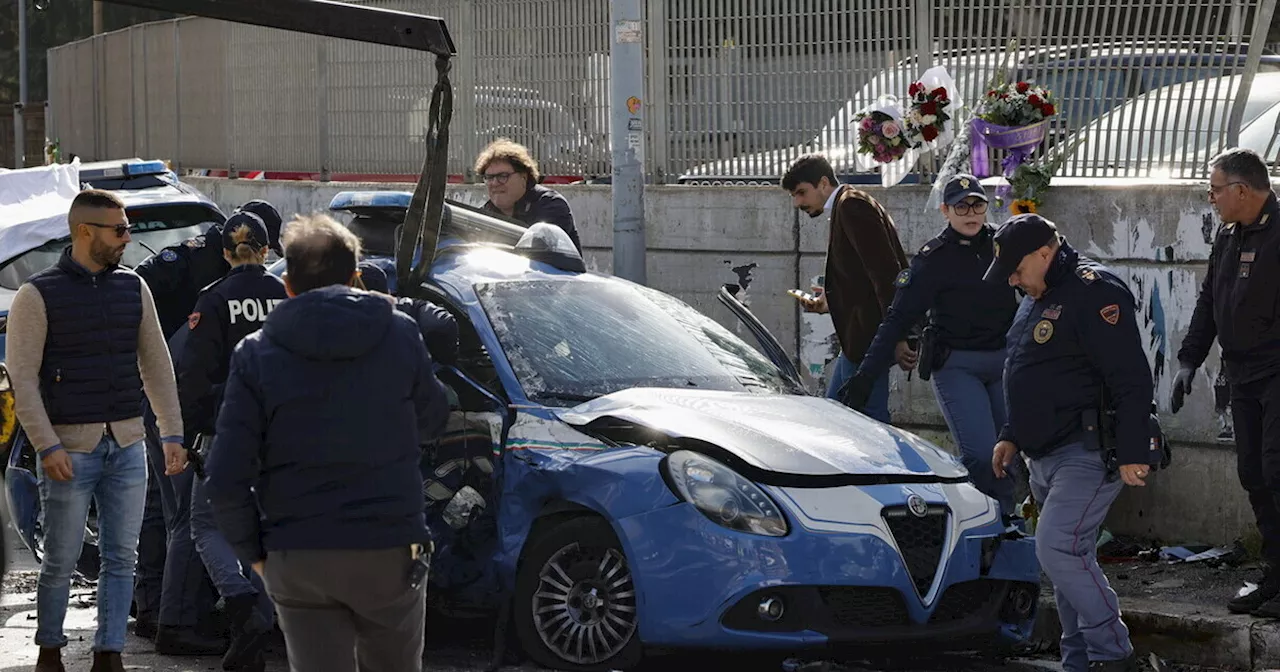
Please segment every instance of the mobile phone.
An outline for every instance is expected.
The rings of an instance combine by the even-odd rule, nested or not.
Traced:
[[[817,297],[807,292],[797,289],[790,289],[786,292],[797,299],[807,302],[812,302],[817,300]]]

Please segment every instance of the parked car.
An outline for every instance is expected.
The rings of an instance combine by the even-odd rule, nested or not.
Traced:
[[[53,265],[69,242],[64,211],[58,221],[7,221],[0,227],[7,235],[0,243],[0,374],[5,382],[0,388],[0,467],[5,475],[5,492],[15,529],[38,560],[41,556],[40,506],[36,476],[35,455],[13,411],[13,395],[3,362],[5,321],[15,293],[29,276]],[[162,248],[180,242],[225,221],[225,215],[207,196],[178,180],[162,161],[128,160],[81,164],[78,171],[79,186],[108,189],[123,199],[131,226],[132,243],[126,250],[121,264],[128,267],[135,266]],[[77,571],[90,578],[98,576],[97,530],[89,524]],[[0,172],[0,191],[21,178],[20,171]]]
[[[1059,98],[1059,112],[1051,123],[1046,149],[1110,110],[1152,89],[1225,73],[1238,72],[1245,66],[1246,53],[1240,47],[1154,45],[1125,42],[1062,47],[1016,50],[1008,77],[1036,82],[1049,87]],[[848,183],[879,183],[879,172],[860,171],[856,165],[857,135],[851,121],[855,114],[886,94],[902,96],[924,69],[915,56],[899,61],[893,69],[883,71],[861,88],[808,143],[785,149],[735,157],[695,167],[679,178],[680,184],[707,185],[776,185],[792,161],[802,154],[821,151],[828,157],[841,180]],[[934,63],[946,66],[968,106],[975,103],[987,81],[1000,69],[1006,58],[1004,51],[967,51],[934,53]],[[1259,72],[1280,72],[1280,55],[1268,53],[1260,60]],[[918,183],[918,174],[912,173],[902,183]]]
[[[1109,112],[1084,128],[1070,142],[1083,142],[1068,159],[1067,165],[1086,175],[1102,177],[1151,177],[1201,179],[1207,177],[1207,161],[1226,147],[1227,120],[1237,99],[1242,77],[1233,76],[1187,82],[1154,90]],[[1274,172],[1280,172],[1280,71],[1256,74],[1250,88],[1243,112],[1238,146],[1256,150],[1268,160]]]

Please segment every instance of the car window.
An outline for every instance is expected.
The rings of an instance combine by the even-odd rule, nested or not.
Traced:
[[[164,247],[179,243],[207,230],[209,226],[225,220],[217,211],[208,206],[193,204],[149,206],[125,209],[131,225],[131,244],[127,247],[121,263],[128,267],[133,267]],[[0,265],[0,287],[17,290],[31,275],[54,265],[69,242],[69,236],[44,244]]]
[[[674,298],[650,289],[611,281],[540,280],[499,282],[476,285],[477,295],[524,390],[530,399],[550,405],[570,405],[632,387],[666,387],[764,393],[797,393],[773,363],[723,326]]]
[[[1273,171],[1280,167],[1280,137],[1277,133],[1277,124],[1280,119],[1280,103],[1277,103],[1241,130],[1239,146],[1259,152],[1272,167]]]

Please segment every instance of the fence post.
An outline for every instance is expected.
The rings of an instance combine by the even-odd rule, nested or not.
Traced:
[[[1258,70],[1262,53],[1275,11],[1277,0],[1260,0],[1253,22],[1253,29],[1245,65],[1230,113],[1227,131],[1227,147],[1236,147],[1239,143],[1239,137],[1245,111],[1255,75]]]
[[[317,98],[316,102],[318,118],[318,148],[320,168],[320,181],[325,182],[330,181],[330,131],[327,38],[318,37],[316,53],[317,61]]]
[[[669,173],[669,154],[667,76],[667,0],[647,0],[648,15],[645,24],[648,28],[646,38],[648,52],[645,70],[649,100],[646,111],[648,131],[646,140],[649,151],[648,172],[650,181],[655,184],[665,184]]]
[[[24,136],[25,136],[24,111],[24,106],[22,102],[18,102],[13,105],[14,138],[15,142],[14,149],[14,169],[20,169],[25,167]]]
[[[475,93],[477,82],[476,39],[465,39],[458,44],[454,67],[458,75],[454,85],[454,110],[451,134],[460,150],[456,155],[461,157],[463,182],[469,184],[476,183],[472,162],[479,151],[476,132],[477,103]],[[475,20],[476,4],[474,0],[459,0],[459,10],[460,24],[457,29],[459,35],[475,35]],[[427,91],[428,101],[432,91],[428,87]],[[426,140],[424,127],[424,149]]]
[[[181,19],[174,21],[174,49],[175,105],[175,171],[180,171],[183,163],[182,142],[182,117],[181,70],[181,32],[180,25]]]

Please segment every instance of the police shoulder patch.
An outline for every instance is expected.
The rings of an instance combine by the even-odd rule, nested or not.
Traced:
[[[198,324],[200,320],[201,316],[201,312],[193,312],[188,319],[188,325],[189,329],[194,330]]]
[[[1117,324],[1121,313],[1120,306],[1117,304],[1110,304],[1100,309],[1100,315],[1105,321],[1113,326]]]
[[[174,250],[165,248],[167,249],[162,250],[160,254],[161,259],[166,262],[173,262],[178,259],[178,255]]]
[[[1087,284],[1091,284],[1099,279],[1100,276],[1096,270],[1090,267],[1085,266],[1077,267],[1077,275]]]
[[[899,288],[907,286],[910,282],[911,276],[910,269],[904,268],[897,275],[894,282],[895,287],[899,287]]]
[[[934,251],[945,244],[946,240],[940,237],[936,237],[926,243],[918,250],[917,254],[921,256],[927,256]]]

